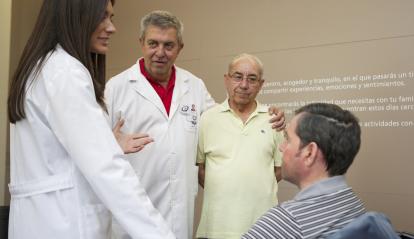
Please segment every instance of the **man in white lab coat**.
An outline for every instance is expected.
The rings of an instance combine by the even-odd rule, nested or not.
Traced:
[[[119,118],[126,119],[122,129],[123,133],[130,133],[143,132],[148,133],[154,142],[147,145],[141,152],[128,154],[128,159],[137,173],[146,191],[154,206],[163,216],[178,239],[187,239],[192,237],[194,206],[194,201],[197,191],[197,168],[195,162],[198,131],[198,124],[201,113],[215,104],[201,79],[189,72],[174,65],[176,59],[184,45],[182,38],[183,26],[177,17],[166,11],[154,11],[145,16],[141,21],[141,29],[140,44],[143,55],[133,66],[111,79],[107,84],[105,94],[110,122],[114,128]],[[114,221],[114,234],[116,238],[123,238],[122,231]]]

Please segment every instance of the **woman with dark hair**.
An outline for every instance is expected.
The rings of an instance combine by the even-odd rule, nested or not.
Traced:
[[[25,48],[10,86],[8,102],[8,112],[10,120],[13,124],[11,128],[11,182],[9,186],[11,197],[9,227],[9,238],[57,238],[61,239],[96,238],[110,238],[111,213],[132,238],[174,238],[168,226],[147,197],[136,175],[128,162],[124,158],[122,150],[117,143],[105,118],[106,109],[103,98],[105,63],[105,55],[107,51],[110,37],[116,31],[112,21],[114,0],[44,0],[35,27]]]

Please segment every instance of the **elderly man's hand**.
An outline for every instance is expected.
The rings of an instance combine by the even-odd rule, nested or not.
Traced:
[[[152,137],[151,139],[148,134],[139,133],[131,134],[124,134],[120,131],[124,123],[124,119],[120,119],[116,124],[113,130],[114,135],[118,143],[124,152],[125,154],[138,152],[143,149],[146,144],[153,142],[153,141]]]
[[[268,121],[272,124],[272,128],[278,130],[276,131],[280,131],[283,130],[286,126],[285,118],[284,116],[284,112],[276,107],[274,106],[270,106],[268,110],[270,115],[272,115],[272,118]]]

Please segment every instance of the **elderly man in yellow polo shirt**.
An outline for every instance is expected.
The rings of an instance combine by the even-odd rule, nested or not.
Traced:
[[[282,162],[280,153],[277,149],[279,143],[283,142],[283,136],[271,128],[267,107],[258,103],[255,99],[263,84],[263,65],[257,57],[247,54],[241,54],[233,59],[228,68],[228,73],[223,76],[228,95],[228,99],[204,113],[201,117],[197,159],[199,167],[199,183],[204,189],[204,195],[201,219],[197,232],[197,238],[240,238],[261,215],[277,204],[277,182],[281,179],[280,168]]]

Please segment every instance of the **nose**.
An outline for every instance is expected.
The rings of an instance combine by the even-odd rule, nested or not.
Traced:
[[[241,80],[239,86],[242,88],[247,89],[249,85],[248,79],[245,77],[243,77],[242,82]]]
[[[163,44],[158,44],[160,45],[156,48],[155,55],[160,58],[164,56],[165,56],[165,48]]]
[[[111,34],[112,34],[116,32],[116,30],[115,26],[111,20],[110,19],[107,25],[105,31]]]

